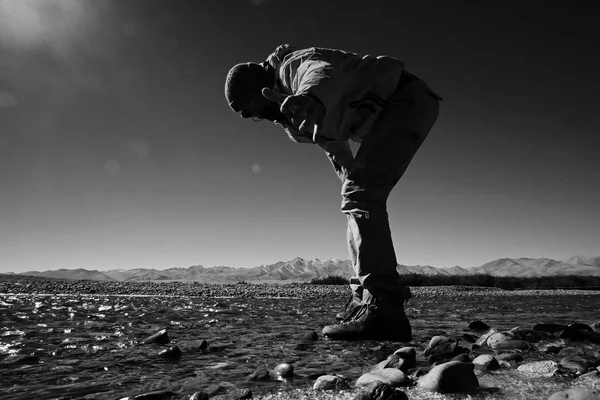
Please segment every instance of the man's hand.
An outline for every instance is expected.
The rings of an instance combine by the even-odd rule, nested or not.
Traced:
[[[271,101],[278,103],[280,106],[280,110],[299,131],[312,136],[315,144],[320,133],[320,129],[322,125],[325,112],[323,105],[318,100],[306,95],[285,95],[268,88],[263,88],[262,93],[264,97]]]

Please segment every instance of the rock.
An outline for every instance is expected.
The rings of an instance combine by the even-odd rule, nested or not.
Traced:
[[[240,389],[234,389],[230,390],[226,393],[217,395],[209,398],[212,400],[243,400],[252,398],[252,393],[250,389],[246,388]]]
[[[462,338],[466,341],[470,343],[476,343],[478,337],[472,334],[467,333],[463,333]]]
[[[487,342],[490,337],[495,334],[499,332],[498,331],[494,329],[491,329],[491,330],[484,334],[477,340],[475,344],[479,346],[486,346],[488,345]]]
[[[178,345],[182,351],[183,352],[189,353],[193,353],[201,351],[206,350],[208,346],[208,344],[206,340],[193,340],[191,341],[186,341],[178,342]]]
[[[516,353],[503,353],[498,355],[497,354],[496,359],[499,361],[507,361],[522,362],[523,358],[520,354]]]
[[[567,369],[574,370],[581,374],[587,373],[590,368],[594,368],[600,366],[600,360],[594,357],[588,356],[565,356],[560,361],[560,365]]]
[[[270,380],[270,371],[263,367],[258,367],[252,374],[247,377],[247,380],[252,381],[266,381]]]
[[[292,365],[288,363],[282,363],[278,365],[273,369],[273,373],[276,377],[281,378],[288,378],[293,376],[293,372],[294,370]]]
[[[473,320],[475,321],[471,321],[468,325],[468,328],[475,331],[485,331],[490,329],[490,326],[483,322],[479,320]]]
[[[169,348],[161,351],[157,354],[161,357],[167,359],[177,359],[181,357],[182,353],[180,349],[177,345],[174,346]]]
[[[457,361],[450,361],[432,368],[428,374],[420,378],[417,386],[423,389],[440,393],[470,393],[476,391],[479,386],[479,382],[474,372],[474,364],[470,363],[465,363]]]
[[[396,366],[405,372],[409,369],[416,367],[416,349],[413,347],[402,347],[394,352],[393,354],[398,356],[405,361],[401,366]]]
[[[548,399],[549,400],[600,400],[600,393],[598,391],[580,387],[576,387],[574,388],[570,388],[566,390],[552,394]]]
[[[349,386],[345,379],[335,375],[324,375],[317,378],[313,385],[313,390],[341,390],[348,389]]]
[[[426,357],[430,356],[441,357],[451,357],[457,355],[458,340],[444,336],[433,336],[422,354]]]
[[[500,368],[500,366],[497,360],[492,355],[486,354],[482,354],[474,359],[472,362],[475,366],[479,366],[480,369],[485,370],[495,370]]]
[[[562,349],[558,352],[558,356],[564,357],[569,356],[585,356],[587,352],[583,349],[578,347],[567,347]]]
[[[469,356],[467,354],[463,353],[452,358],[451,361],[470,362],[471,362],[471,360]]]
[[[410,372],[409,376],[415,380],[425,375],[430,371],[422,368],[415,368]]]
[[[510,368],[511,366],[510,362],[502,360],[498,360],[498,361],[500,368]]]
[[[581,330],[578,332],[580,332],[584,339],[589,341],[595,344],[600,344],[600,334],[599,332],[591,331]]]
[[[576,322],[568,325],[567,328],[570,328],[578,330],[593,331],[592,327],[586,324]]]
[[[169,343],[170,339],[168,334],[167,329],[163,329],[143,340],[143,343],[147,344],[156,343],[161,344],[165,344]]]
[[[395,351],[394,353],[389,356],[384,360],[380,362],[371,368],[371,371],[381,370],[387,368],[395,368],[401,370],[406,373],[410,369],[416,367],[416,350],[412,347],[405,347]]]
[[[538,331],[542,331],[551,333],[555,333],[559,332],[563,330],[568,326],[564,325],[550,323],[542,323],[534,325],[532,329]]]
[[[189,398],[189,400],[208,400],[209,398],[208,394],[204,392],[194,392]]]
[[[554,375],[560,368],[560,365],[554,361],[549,360],[545,361],[540,361],[532,362],[520,365],[517,369],[517,371],[543,376],[550,377]]]
[[[359,377],[356,383],[357,386],[365,386],[373,382],[382,382],[387,384],[393,387],[402,386],[406,386],[410,384],[410,380],[403,372],[398,369],[392,368],[385,368],[385,369],[369,372]]]
[[[548,354],[556,354],[560,352],[563,348],[564,347],[559,344],[553,343],[542,343],[537,346],[538,351]]]
[[[532,346],[529,342],[522,340],[507,340],[501,342],[495,343],[491,348],[498,351],[517,350],[527,350]]]
[[[386,368],[390,368],[403,369],[398,367],[402,367],[404,363],[404,359],[400,358],[400,356],[395,354],[393,354],[389,356],[384,360],[373,366],[370,371],[373,372],[371,371],[381,370]]]
[[[599,332],[600,332],[600,321],[593,323],[591,326],[594,331]]]
[[[593,384],[591,385],[597,384],[597,383],[600,379],[600,371],[596,369],[594,369],[589,372],[583,374],[578,377],[573,383],[573,385],[580,384],[587,386],[591,386],[588,384],[585,383],[587,382]]]
[[[522,328],[518,326],[508,331],[513,337],[513,339],[529,341],[530,342],[534,342],[542,340],[552,340],[556,337],[552,334],[547,332],[528,329]]]
[[[385,383],[381,382],[373,382],[368,385],[364,387],[358,392],[354,398],[354,400],[408,400],[407,395],[403,392],[399,390],[395,389],[391,386]]]
[[[494,348],[494,346],[500,343],[513,339],[513,336],[507,332],[499,332],[490,336],[487,341],[487,346]]]
[[[585,340],[585,337],[580,330],[574,328],[568,327],[564,329],[557,335],[561,338],[564,339],[569,339],[573,341],[581,341]]]

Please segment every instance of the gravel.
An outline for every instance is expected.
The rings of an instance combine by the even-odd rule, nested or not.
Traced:
[[[317,285],[305,283],[276,284],[270,283],[255,284],[251,283],[223,284],[172,281],[166,282],[126,282],[82,280],[62,280],[3,276],[0,280],[0,294],[71,295],[75,294],[86,295],[145,296],[198,297],[218,298],[223,297],[248,298],[273,297],[315,299],[320,298],[338,298],[349,294],[349,287],[345,285]],[[547,290],[532,289],[528,290],[505,290],[497,288],[461,286],[426,286],[410,288],[414,297],[436,297],[511,296],[584,295],[599,296],[600,291],[594,290],[563,289]]]

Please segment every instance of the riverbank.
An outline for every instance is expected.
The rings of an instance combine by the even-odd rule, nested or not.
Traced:
[[[0,280],[0,294],[45,295],[100,295],[135,296],[203,297],[210,298],[226,297],[243,298],[266,298],[275,297],[309,299],[338,298],[349,293],[349,287],[345,285],[319,285],[304,283],[293,283],[285,284],[263,283],[213,284],[193,282],[119,282],[109,281],[41,279],[34,277],[19,277],[4,275]],[[461,286],[420,286],[410,288],[414,297],[458,297],[487,295],[500,296],[512,296],[517,295],[524,296],[579,295],[600,296],[600,290],[564,289],[530,289],[508,290],[491,287]]]

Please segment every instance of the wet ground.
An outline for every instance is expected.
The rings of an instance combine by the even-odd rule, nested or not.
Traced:
[[[406,308],[413,327],[414,340],[410,343],[372,342],[338,342],[319,337],[314,341],[310,333],[320,331],[343,305],[345,297],[315,299],[289,298],[210,298],[195,297],[13,294],[0,295],[0,399],[23,398],[49,399],[58,398],[118,399],[156,390],[171,390],[184,396],[222,382],[251,390],[255,397],[287,390],[307,390],[319,375],[336,373],[355,380],[366,369],[404,345],[414,345],[419,353],[434,335],[442,333],[458,337],[465,333],[469,322],[477,318],[500,330],[521,326],[529,329],[537,322],[570,323],[577,321],[590,324],[599,320],[600,295],[589,292],[547,295],[543,292],[503,295],[484,291],[460,295],[417,295]],[[567,381],[551,380],[535,383],[509,371],[480,378],[480,383],[489,389],[474,398],[546,399],[551,393],[569,385]],[[283,362],[292,364],[295,372],[293,379],[250,382],[246,378],[259,367],[270,369]],[[170,340],[169,344],[142,344],[142,340],[166,327]],[[183,352],[180,358],[166,359],[158,353],[177,344]],[[422,393],[410,388],[409,398],[453,398]],[[529,359],[548,359],[547,355],[532,355]],[[429,367],[422,357],[417,360],[422,367]]]

